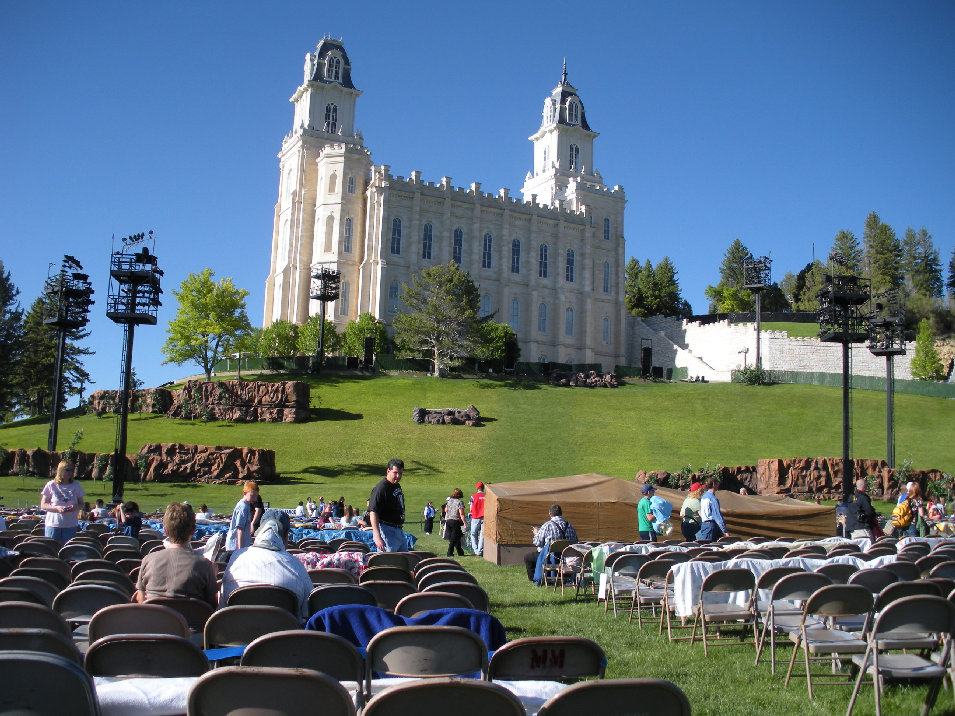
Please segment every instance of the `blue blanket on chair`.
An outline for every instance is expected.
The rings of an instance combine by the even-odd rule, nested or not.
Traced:
[[[346,639],[363,650],[374,635],[387,628],[409,625],[439,625],[458,626],[471,630],[480,636],[491,652],[506,643],[506,634],[503,626],[493,615],[477,610],[458,608],[449,608],[432,610],[410,618],[401,617],[386,609],[362,605],[341,605],[317,611],[306,623],[305,629],[333,633]]]

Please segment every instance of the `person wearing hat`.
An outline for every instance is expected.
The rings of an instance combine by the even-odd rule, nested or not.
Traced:
[[[705,487],[700,482],[694,482],[690,487],[689,493],[682,505],[680,510],[681,524],[681,531],[685,540],[690,541],[694,541],[701,526],[702,522],[700,515],[701,503],[700,499]]]
[[[650,499],[655,492],[655,487],[647,483],[641,487],[641,492],[644,496],[638,503],[637,508],[639,537],[642,541],[657,542],[656,534],[652,524],[656,519],[652,511]]]
[[[251,546],[240,549],[233,554],[223,575],[219,604],[221,608],[227,605],[229,595],[239,587],[258,584],[274,585],[286,588],[297,596],[298,616],[303,619],[308,618],[308,598],[313,586],[307,570],[299,559],[286,551],[286,541],[290,526],[290,518],[285,512],[275,509],[266,509],[263,514],[260,525],[254,536]]]
[[[470,536],[472,549],[475,555],[479,556],[483,555],[484,542],[483,531],[485,496],[485,488],[483,482],[477,482],[476,487],[477,492],[471,495],[469,503],[469,508],[471,521],[470,526]]]

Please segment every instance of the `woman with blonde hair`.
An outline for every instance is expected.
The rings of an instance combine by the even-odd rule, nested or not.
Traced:
[[[701,503],[700,499],[705,487],[701,483],[697,482],[691,485],[690,490],[680,509],[681,525],[681,531],[685,540],[690,542],[694,540],[702,524],[700,515]]]
[[[79,483],[74,482],[75,466],[64,459],[58,465],[54,479],[47,482],[41,492],[41,509],[45,511],[45,536],[57,540],[62,546],[77,533],[79,511],[84,503],[85,491]]]

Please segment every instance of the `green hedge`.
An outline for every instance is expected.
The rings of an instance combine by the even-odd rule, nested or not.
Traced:
[[[842,386],[842,375],[834,373],[783,371],[773,371],[767,371],[770,382],[838,387]],[[955,384],[928,381],[902,380],[894,380],[895,392],[919,395],[930,397],[955,398]],[[882,377],[852,375],[850,383],[852,388],[857,389],[885,392],[886,388],[886,380]]]

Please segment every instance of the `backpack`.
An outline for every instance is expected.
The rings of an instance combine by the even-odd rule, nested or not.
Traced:
[[[906,499],[895,507],[892,512],[891,521],[894,526],[904,529],[910,526],[913,517],[909,501]]]

